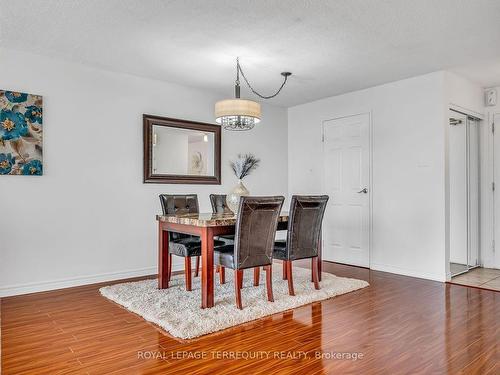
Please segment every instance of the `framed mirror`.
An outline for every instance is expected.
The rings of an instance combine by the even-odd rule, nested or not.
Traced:
[[[184,184],[221,184],[221,126],[211,124],[149,115],[143,115],[144,153],[144,183]]]

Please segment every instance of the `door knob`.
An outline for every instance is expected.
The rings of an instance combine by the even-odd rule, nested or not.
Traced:
[[[367,194],[368,193],[368,189],[366,188],[363,189],[359,191],[358,192],[358,193],[362,193]]]

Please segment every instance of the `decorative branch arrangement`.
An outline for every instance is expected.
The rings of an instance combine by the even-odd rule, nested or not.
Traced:
[[[254,170],[259,166],[260,160],[251,154],[244,154],[246,155],[239,154],[237,159],[229,163],[236,177],[241,180],[250,174]]]

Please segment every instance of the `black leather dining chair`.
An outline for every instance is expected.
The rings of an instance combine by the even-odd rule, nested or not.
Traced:
[[[191,258],[196,257],[195,277],[198,277],[199,263],[201,252],[201,239],[196,236],[173,232],[169,232],[169,264],[168,277],[170,281],[172,270],[172,255],[176,255],[185,258],[185,274],[186,290],[191,292],[191,276],[192,272],[191,265]],[[199,213],[199,208],[197,195],[193,194],[189,195],[181,195],[161,194],[159,197],[164,215],[194,214]],[[216,240],[214,246],[219,246],[225,243]]]
[[[226,197],[228,197],[224,194],[210,194],[210,200],[212,208],[212,212],[215,214],[233,214],[233,212],[228,206],[226,202]]]
[[[212,214],[221,214],[234,215],[233,211],[227,206],[226,201],[226,194],[210,194],[209,196],[212,208]],[[223,235],[216,238],[223,241],[227,243],[231,243],[234,239],[234,235]]]
[[[329,198],[327,195],[315,196],[301,196],[296,195],[292,196],[289,214],[287,236],[286,241],[276,241],[274,247],[273,258],[283,260],[283,278],[288,280],[289,294],[295,295],[293,285],[292,264],[293,260],[312,258],[312,278],[316,289],[319,289],[319,279],[318,275],[319,269],[318,259],[321,236],[321,230],[325,209]]]
[[[244,196],[240,198],[238,214],[236,224],[236,231],[234,244],[223,245],[214,250],[214,263],[221,266],[221,270],[226,267],[234,270],[234,281],[236,304],[238,308],[242,310],[241,290],[243,283],[243,270],[249,268],[260,269],[263,265],[266,270],[266,283],[268,300],[273,302],[272,281],[272,257],[278,219],[284,200],[283,196],[259,197]]]
[[[212,208],[212,214],[233,214],[233,211],[227,206],[226,199],[227,195],[223,194],[210,194],[209,196]],[[217,236],[216,239],[224,242],[224,244],[230,244],[234,243],[234,235],[227,235]],[[219,275],[221,284],[225,283],[224,269],[221,274],[221,267],[216,265],[216,271]]]

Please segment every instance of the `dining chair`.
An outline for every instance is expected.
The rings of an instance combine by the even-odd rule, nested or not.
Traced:
[[[168,279],[170,280],[172,272],[172,254],[185,258],[185,276],[186,290],[191,292],[192,288],[191,276],[192,272],[191,265],[191,258],[196,257],[195,277],[198,277],[199,263],[201,252],[201,239],[197,236],[189,235],[181,233],[169,232],[169,262]],[[193,194],[189,195],[180,195],[162,194],[159,196],[164,216],[165,215],[194,214],[199,213],[199,208],[197,195]],[[216,241],[213,246],[219,246],[225,244],[220,241]]]
[[[212,214],[233,214],[233,211],[227,206],[226,199],[227,195],[223,194],[210,194],[209,196],[212,208]],[[234,243],[234,235],[227,235],[217,236],[216,239],[222,241],[226,244]],[[216,272],[219,273],[220,278],[220,282],[223,284],[225,282],[224,269],[221,274],[221,267],[216,265]]]
[[[227,206],[226,201],[226,194],[210,194],[209,196],[212,208],[212,214],[223,214],[234,215],[233,211]],[[222,235],[216,238],[227,243],[230,243],[234,241],[234,235],[229,234],[227,235]]]
[[[221,266],[221,272],[226,267],[234,270],[234,281],[236,306],[242,310],[241,290],[243,285],[243,270],[251,268],[258,270],[264,266],[266,270],[266,282],[268,301],[273,302],[272,281],[272,257],[277,226],[279,216],[284,200],[283,196],[259,197],[245,196],[240,198],[239,207],[235,229],[235,238],[234,243],[221,246],[214,250],[214,263]],[[254,277],[259,273],[254,270]]]
[[[292,264],[293,260],[312,258],[312,278],[316,289],[320,289],[319,284],[319,263],[318,259],[321,236],[321,230],[325,209],[329,198],[327,195],[315,196],[305,196],[293,195],[291,201],[289,213],[287,236],[286,240],[276,241],[274,247],[273,258],[283,260],[283,278],[288,280],[289,295],[295,295],[294,291],[292,269]]]
[[[210,200],[212,208],[212,212],[215,214],[233,214],[233,211],[227,206],[226,199],[227,196],[224,194],[210,194]]]

